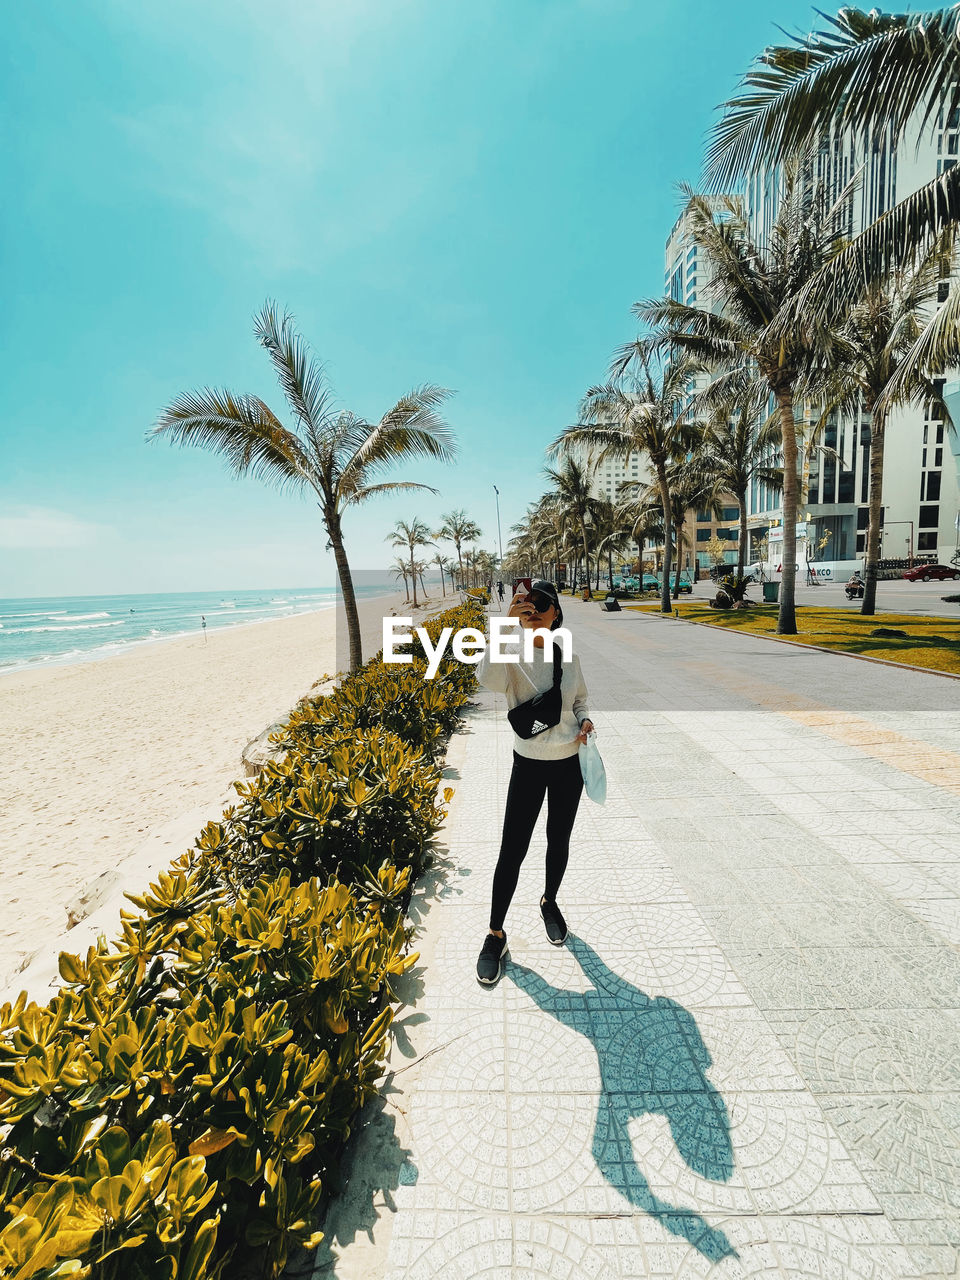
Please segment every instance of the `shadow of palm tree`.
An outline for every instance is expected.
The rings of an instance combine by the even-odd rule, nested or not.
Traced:
[[[653,1193],[635,1159],[628,1127],[631,1120],[647,1113],[665,1116],[678,1151],[689,1168],[701,1177],[725,1183],[733,1174],[733,1156],[728,1112],[722,1097],[704,1075],[712,1060],[689,1010],[667,997],[652,998],[611,971],[587,942],[570,933],[567,943],[593,987],[584,993],[556,988],[534,971],[510,959],[505,972],[545,1012],[590,1039],[597,1054],[602,1084],[591,1152],[604,1178],[632,1204],[658,1220],[670,1232],[687,1240],[712,1262],[737,1254],[725,1234],[696,1213],[668,1203]]]

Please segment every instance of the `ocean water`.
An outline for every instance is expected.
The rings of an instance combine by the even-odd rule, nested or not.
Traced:
[[[55,663],[74,662],[109,656],[143,643],[178,636],[202,634],[202,618],[209,633],[225,628],[335,607],[336,589],[332,587],[303,589],[98,596],[51,597],[39,599],[0,599],[0,674]]]

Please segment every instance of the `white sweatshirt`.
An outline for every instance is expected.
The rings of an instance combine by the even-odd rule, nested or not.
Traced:
[[[582,721],[590,718],[587,703],[587,692],[578,657],[574,654],[571,662],[562,664],[561,690],[562,708],[559,723],[529,739],[522,738],[514,733],[514,749],[520,756],[541,760],[564,759],[576,754],[579,746],[576,740]],[[553,649],[545,645],[542,649],[535,646],[533,662],[491,663],[486,650],[476,671],[481,684],[495,692],[505,694],[510,709],[549,689],[553,682]]]

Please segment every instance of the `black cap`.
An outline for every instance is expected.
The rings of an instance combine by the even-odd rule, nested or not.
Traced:
[[[529,595],[537,593],[549,598],[557,611],[557,617],[552,625],[551,630],[562,625],[563,615],[556,586],[551,582],[544,580],[534,580],[531,584]]]

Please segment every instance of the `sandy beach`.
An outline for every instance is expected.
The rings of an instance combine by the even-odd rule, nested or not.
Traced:
[[[233,794],[231,784],[243,774],[241,754],[246,744],[287,712],[321,676],[336,671],[335,610],[213,632],[207,636],[149,644],[104,660],[16,673],[0,682],[0,1002],[18,990],[17,976],[34,955],[41,959],[70,924],[107,902],[121,905],[121,891],[145,888],[144,866],[163,865],[189,847],[204,822],[218,818]],[[381,618],[403,599],[391,596],[361,605],[365,658],[380,648]],[[75,946],[85,949],[89,939],[77,928]],[[153,840],[154,847],[145,864],[142,852]]]

